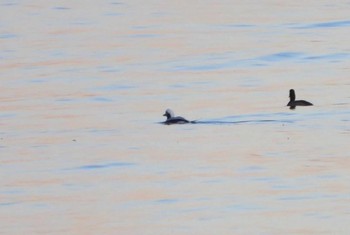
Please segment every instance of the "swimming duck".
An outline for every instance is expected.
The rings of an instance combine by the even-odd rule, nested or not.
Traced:
[[[290,89],[289,94],[290,101],[288,102],[287,106],[290,106],[291,109],[294,109],[296,105],[297,106],[312,106],[313,104],[307,101],[303,100],[296,100],[295,101],[296,97],[294,89]]]
[[[175,116],[174,112],[170,109],[167,109],[163,115],[167,117],[167,120],[163,123],[168,124],[183,124],[191,122],[189,121],[184,118],[179,116]]]

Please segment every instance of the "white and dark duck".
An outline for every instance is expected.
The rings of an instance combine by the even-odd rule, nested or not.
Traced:
[[[186,119],[180,116],[175,116],[174,112],[170,109],[167,109],[163,115],[164,117],[165,115],[167,119],[166,120],[164,123],[165,124],[169,124],[167,125],[174,124],[179,124],[194,123],[190,121],[189,121]]]
[[[297,106],[312,106],[313,104],[307,101],[303,100],[296,100],[296,97],[294,89],[290,89],[289,94],[290,101],[288,102],[287,106],[290,106],[290,109],[294,109]]]

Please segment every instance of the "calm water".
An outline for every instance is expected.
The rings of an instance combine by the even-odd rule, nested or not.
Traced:
[[[350,77],[350,32],[349,1],[289,1],[281,3],[276,1],[111,1],[4,1],[0,2],[0,72],[1,76],[0,109],[0,234],[262,234],[350,234],[350,205]],[[172,108],[177,114],[192,120],[197,120],[197,124],[167,126],[162,124],[165,108]],[[315,103],[312,107],[287,108],[288,90],[295,88],[297,97]]]

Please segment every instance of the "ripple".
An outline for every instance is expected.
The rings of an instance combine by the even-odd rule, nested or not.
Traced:
[[[0,116],[0,118],[12,118],[17,116],[17,114],[13,113],[1,113]]]
[[[276,53],[260,57],[259,57],[253,60],[263,61],[272,62],[279,62],[287,60],[302,58],[303,54],[304,53],[294,52],[278,52],[280,53]]]
[[[279,200],[286,201],[292,201],[307,200],[324,199],[336,198],[337,197],[336,195],[324,194],[314,194],[310,195],[304,195],[300,196],[298,195],[293,195],[281,197],[280,196]]]
[[[92,101],[97,102],[112,102],[113,100],[113,99],[102,97],[94,97],[89,99]]]
[[[273,53],[245,59],[239,58],[233,53],[224,53],[220,55],[214,54],[204,54],[200,56],[193,58],[181,58],[177,60],[165,62],[168,67],[167,71],[211,71],[227,69],[238,68],[260,67],[265,66],[270,66],[275,64],[284,63],[311,63],[328,61],[331,62],[335,62],[344,61],[350,58],[350,53],[339,52],[326,54],[308,54],[303,52],[291,51],[280,51],[282,52]]]
[[[306,56],[302,59],[307,60],[341,60],[348,59],[350,56],[350,54],[348,53],[329,53],[331,54],[315,55],[310,56]]]
[[[4,3],[1,3],[0,5],[3,6],[14,6],[18,5],[18,3],[8,2]]]
[[[69,10],[71,9],[67,7],[57,6],[59,7],[54,7],[51,9],[56,10]]]
[[[277,123],[293,123],[297,120],[294,119],[295,115],[287,113],[254,113],[256,114],[251,114],[235,116],[229,116],[217,119],[201,120],[197,120],[193,122],[196,124],[212,124],[216,125],[229,124],[256,124]]]
[[[124,5],[126,3],[120,2],[112,2],[109,4],[114,5]]]
[[[3,33],[1,34],[0,35],[0,39],[9,39],[19,37],[15,34],[11,33]]]
[[[327,28],[345,27],[349,27],[350,26],[350,22],[349,20],[345,20],[343,21],[334,21],[318,23],[307,24],[299,26],[294,26],[291,28],[304,29],[310,29]]]
[[[249,204],[238,204],[236,205],[228,206],[227,209],[231,211],[247,212],[248,211],[257,211],[265,209],[261,206]]]
[[[260,166],[252,165],[253,166],[248,166],[242,167],[237,170],[239,172],[252,172],[261,171],[265,170],[265,168]]]
[[[124,90],[128,90],[131,89],[136,88],[136,86],[128,85],[113,84],[111,85],[99,87],[95,88],[98,90],[109,91]]]
[[[179,201],[178,199],[159,199],[161,200],[157,200],[154,202],[161,204],[173,204]]]
[[[196,120],[192,121],[188,124],[202,124],[217,125],[236,124],[258,124],[274,122],[279,122],[279,123],[283,122],[286,123],[290,123],[293,121],[285,120],[250,120],[234,121],[216,120]],[[160,124],[165,124],[165,122],[157,122]]]
[[[64,170],[95,170],[99,169],[114,168],[120,168],[131,167],[136,165],[135,163],[125,162],[111,162],[113,163],[97,164],[85,165],[73,168],[67,169]]]
[[[247,28],[256,27],[256,25],[250,24],[229,24],[225,25],[219,25],[219,27],[232,28]]]
[[[161,36],[157,34],[133,34],[128,36],[130,38],[138,38],[142,39],[147,38],[156,38]]]
[[[0,203],[0,207],[10,206],[19,204],[19,202],[7,202],[3,203]]]

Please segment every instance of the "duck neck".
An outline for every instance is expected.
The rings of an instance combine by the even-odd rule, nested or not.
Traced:
[[[290,98],[291,103],[292,102],[295,101],[296,97],[295,98],[295,93],[293,92],[291,92],[289,96]]]
[[[171,115],[168,113],[166,113],[167,120],[171,118]]]

